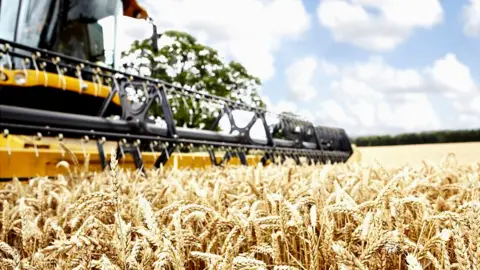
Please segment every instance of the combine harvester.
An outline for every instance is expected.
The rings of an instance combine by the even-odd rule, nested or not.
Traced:
[[[158,52],[158,39],[157,28],[145,10],[134,0],[93,0],[89,1],[41,0],[15,0],[1,2],[0,29],[0,132],[0,179],[26,179],[37,176],[55,176],[57,162],[75,157],[80,164],[88,159],[89,171],[101,171],[108,166],[108,152],[115,146],[121,167],[139,169],[173,165],[172,157],[176,158],[175,167],[202,167],[214,165],[231,164],[251,165],[260,163],[282,162],[291,157],[296,163],[346,162],[353,152],[349,139],[343,129],[314,126],[310,122],[291,116],[277,115],[277,124],[268,124],[267,119],[273,115],[265,109],[237,100],[230,100],[201,92],[181,88],[155,79],[129,74],[120,69],[119,64],[121,53],[118,48],[118,20],[123,16],[144,20],[152,26],[152,48]],[[176,126],[174,110],[181,102],[200,104],[202,108],[216,108],[214,124],[206,129],[197,129]],[[252,114],[251,120],[244,128],[235,123],[233,111],[244,111]],[[115,33],[113,55],[108,55],[104,47],[104,36],[106,32]],[[160,106],[163,125],[150,119],[150,106]],[[225,116],[231,127],[230,133],[217,132],[220,121]],[[251,132],[253,125],[259,125],[265,132],[264,138],[252,138]],[[113,22],[111,28],[100,26],[99,20],[110,17]]]

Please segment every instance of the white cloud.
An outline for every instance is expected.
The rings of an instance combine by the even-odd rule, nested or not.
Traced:
[[[338,68],[334,65],[329,63],[322,59],[321,58],[319,65],[320,70],[324,73],[328,75],[333,75],[337,73],[338,72]]]
[[[376,104],[369,101],[370,100],[363,99],[356,102],[355,102],[349,106],[349,110],[355,115],[358,120],[360,125],[364,127],[371,128],[375,126],[377,122],[376,119]]]
[[[274,61],[274,55],[281,46],[282,42],[289,39],[297,39],[308,30],[311,24],[311,18],[300,0],[207,0],[203,1],[187,0],[143,0],[140,4],[146,7],[160,29],[167,30],[174,29],[188,32],[199,38],[205,43],[219,50],[220,54],[230,59],[234,59],[240,62],[253,74],[264,80],[272,78],[275,72]],[[126,35],[132,38],[144,38],[151,35],[151,29],[144,23],[129,19],[125,19],[124,24]]]
[[[433,107],[431,102],[426,94],[422,93],[416,93],[414,94],[406,94],[403,102],[399,102],[395,104],[392,104],[384,101],[379,107],[378,114],[378,119],[383,122],[379,122],[388,128],[401,129],[407,132],[412,132],[422,130],[432,130],[441,128],[442,122]]]
[[[428,29],[442,22],[443,18],[443,10],[439,0],[424,0],[420,1],[416,0],[321,0],[317,10],[317,16],[320,24],[330,30],[333,34],[334,39],[339,42],[344,42],[352,44],[364,49],[379,51],[387,51],[392,50],[409,37],[413,30],[419,28]]]
[[[435,61],[433,67],[429,72],[432,77],[433,85],[435,85],[442,89],[446,90],[446,97],[453,97],[460,93],[470,93],[477,90],[477,86],[473,80],[469,67],[460,62],[454,54],[449,53],[443,58]]]
[[[308,108],[299,108],[296,102],[289,100],[279,100],[277,103],[271,102],[270,98],[266,96],[262,96],[262,99],[266,105],[267,109],[272,115],[266,117],[273,119],[279,114],[283,112],[290,112],[296,114],[303,119],[310,120],[308,121],[313,121],[315,118],[312,113]],[[267,118],[267,122],[271,123]]]
[[[381,100],[384,94],[372,88],[372,86],[367,82],[349,76],[345,76],[339,80],[333,82],[331,88],[336,93],[341,93],[341,95],[346,95],[352,98],[359,98],[366,97],[371,100]]]
[[[316,113],[316,122],[322,125],[329,126],[345,126],[343,125],[351,126],[356,124],[356,120],[351,116],[346,113],[344,108],[340,104],[334,100],[328,100],[321,103],[319,109]]]
[[[317,93],[315,88],[312,83],[316,73],[318,64],[314,57],[304,57],[294,62],[287,68],[285,73],[287,82],[291,93],[297,101],[306,101],[316,97]]]
[[[468,129],[471,128],[477,129],[480,124],[480,117],[476,115],[464,114],[460,114],[458,118],[458,119],[460,123],[463,127]]]
[[[344,94],[360,96],[366,96],[380,98],[386,94],[390,94],[395,95],[401,93],[438,93],[448,97],[457,97],[475,92],[478,88],[472,77],[470,68],[461,62],[455,54],[447,53],[446,55],[434,61],[431,66],[420,68],[410,68],[400,69],[389,65],[380,57],[371,57],[366,62],[349,65],[342,68],[335,66],[338,71],[335,75],[339,75],[341,78],[333,83],[333,88]],[[333,74],[325,73],[329,75]]]
[[[460,99],[453,100],[453,104],[454,109],[457,114],[454,120],[458,120],[458,128],[467,128],[465,129],[474,128],[478,128],[480,125],[480,95],[474,96],[467,96]]]
[[[463,31],[467,36],[471,36],[475,37],[480,35],[480,1],[478,0],[469,0],[469,3],[463,6],[462,14],[461,18],[464,25],[463,26]]]
[[[340,66],[325,62],[334,72],[325,72],[325,74],[332,77],[331,88],[333,99],[321,103],[317,118],[318,123],[326,122],[346,128],[348,133],[357,134],[372,134],[388,132],[406,132],[450,128],[439,115],[430,98],[447,98],[452,104],[457,119],[470,126],[480,122],[476,114],[480,113],[480,97],[477,84],[472,77],[469,67],[464,64],[452,53],[448,53],[427,67],[402,69],[388,65],[382,58],[372,57],[366,62]]]
[[[298,107],[295,102],[283,100],[281,100],[274,105],[272,104],[269,108],[271,109],[268,109],[274,113],[279,114],[283,112],[288,112],[297,113],[298,111]]]
[[[473,98],[469,104],[468,104],[471,109],[476,113],[480,113],[480,96],[476,96],[478,97]],[[462,110],[461,108],[462,108],[466,107],[461,105],[463,104],[460,104],[459,108],[457,109]]]

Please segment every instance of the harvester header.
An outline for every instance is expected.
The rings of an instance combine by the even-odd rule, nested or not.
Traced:
[[[105,147],[109,142],[115,144],[118,159],[129,154],[135,169],[145,169],[147,163],[155,167],[165,165],[176,152],[191,152],[184,155],[190,164],[207,163],[217,166],[235,159],[241,164],[246,165],[260,162],[266,164],[291,158],[299,164],[303,161],[311,163],[344,162],[351,156],[353,150],[344,129],[316,126],[304,119],[288,115],[278,115],[258,106],[209,94],[208,88],[200,91],[184,88],[159,80],[127,73],[119,68],[118,34],[113,43],[113,52],[107,55],[104,45],[104,30],[99,21],[109,16],[115,19],[111,31],[118,33],[117,19],[122,15],[146,20],[153,24],[152,44],[156,49],[157,39],[156,27],[152,22],[147,12],[134,1],[123,0],[91,1],[36,0],[36,4],[20,0],[17,5],[1,5],[2,18],[0,22],[2,29],[13,28],[12,36],[3,31],[0,40],[0,129],[3,133],[0,143],[0,178],[29,177],[38,172],[49,174],[48,172],[24,168],[26,162],[39,167],[54,164],[65,157],[64,148],[53,146],[70,141],[77,141],[77,147],[73,146],[74,153],[85,157],[96,152],[91,161],[98,161],[100,170],[108,166]],[[190,113],[216,115],[212,125],[202,128],[176,126],[175,111],[181,106],[191,106],[198,103],[201,111],[191,108]],[[234,117],[233,111],[250,112],[251,118],[246,126],[239,126]],[[226,117],[231,128],[230,133],[218,132],[221,117]],[[254,125],[261,126],[266,136],[258,138],[251,135]],[[16,17],[12,22],[2,15],[10,10],[15,11]],[[34,22],[39,23],[32,33],[23,26]],[[152,107],[160,108],[158,115],[152,115]],[[267,123],[269,118],[276,118],[276,123]],[[47,155],[45,159],[39,158],[42,154]],[[94,148],[85,146],[93,143]],[[159,121],[152,120],[152,116],[156,117]],[[216,156],[220,150],[222,157]]]

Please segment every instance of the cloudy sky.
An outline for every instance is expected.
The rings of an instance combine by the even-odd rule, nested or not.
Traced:
[[[188,31],[202,42],[216,48],[225,58],[238,60],[263,81],[262,97],[273,107],[300,113],[314,120],[315,124],[343,127],[352,136],[371,134],[399,133],[426,130],[472,128],[480,128],[480,92],[477,83],[480,79],[480,0],[217,0],[139,0],[140,4],[148,8],[151,16],[156,20],[161,30],[172,29]],[[122,34],[126,40],[147,37],[151,30],[143,23],[127,20]]]

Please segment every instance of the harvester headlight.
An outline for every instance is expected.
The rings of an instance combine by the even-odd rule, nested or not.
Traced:
[[[8,79],[8,77],[5,73],[1,72],[0,73],[0,80],[3,81],[7,81]]]
[[[21,85],[25,84],[26,82],[26,78],[25,74],[21,73],[16,73],[14,77],[14,79],[16,83],[16,84]]]

